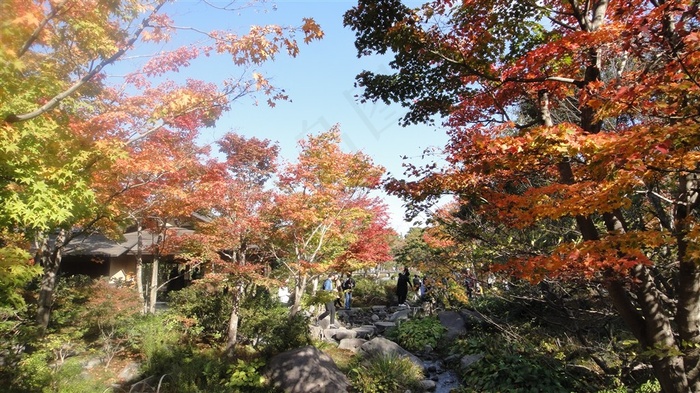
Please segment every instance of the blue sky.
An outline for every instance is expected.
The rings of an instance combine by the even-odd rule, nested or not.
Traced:
[[[384,166],[393,176],[402,177],[402,156],[409,156],[414,163],[428,162],[420,159],[426,149],[441,148],[447,140],[444,130],[433,126],[400,127],[397,120],[404,112],[400,106],[387,106],[383,104],[361,104],[353,97],[362,91],[354,87],[355,75],[364,70],[387,73],[389,57],[357,58],[353,32],[342,25],[343,14],[356,3],[348,1],[277,1],[275,10],[264,13],[246,9],[239,15],[213,10],[200,1],[178,1],[166,10],[178,24],[208,28],[223,26],[243,33],[252,25],[278,24],[284,26],[300,26],[304,17],[313,17],[326,33],[323,40],[300,45],[300,54],[294,59],[282,54],[273,61],[262,66],[261,70],[275,85],[284,89],[292,101],[278,103],[273,109],[263,103],[255,107],[250,99],[244,99],[234,104],[233,109],[221,119],[215,129],[204,130],[204,140],[215,140],[225,132],[232,131],[250,137],[265,138],[279,142],[283,159],[292,162],[298,154],[298,141],[309,135],[325,131],[335,124],[340,124],[344,151],[361,151],[372,157],[375,163]],[[235,76],[242,72],[223,59],[207,60],[189,72],[198,78]],[[411,225],[403,221],[403,209],[398,198],[386,196],[382,191],[381,195],[389,207],[392,227],[404,234]],[[229,2],[214,1],[214,5],[223,5]]]

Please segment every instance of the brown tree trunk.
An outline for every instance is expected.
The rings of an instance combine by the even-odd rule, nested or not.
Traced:
[[[44,237],[37,251],[35,258],[43,268],[44,272],[41,280],[41,284],[38,301],[36,320],[41,335],[45,335],[50,319],[51,310],[54,302],[54,294],[57,283],[57,278],[62,256],[61,250],[65,242],[65,231],[62,229],[56,239],[52,250],[49,250],[48,238]]]
[[[290,316],[294,316],[301,311],[301,303],[303,294],[307,285],[308,275],[306,274],[299,273],[296,279],[292,305],[290,309]]]
[[[148,309],[149,313],[153,314],[156,310],[157,294],[159,286],[158,283],[159,261],[158,255],[154,255],[152,265],[151,278],[149,290],[149,296]]]
[[[679,271],[678,301],[675,321],[678,328],[679,341],[685,354],[684,360],[685,374],[692,392],[700,392],[700,356],[698,352],[700,348],[700,270],[697,260],[692,259],[687,253],[688,243],[686,237],[690,229],[688,222],[688,217],[693,209],[698,205],[698,195],[697,190],[699,186],[696,174],[690,174],[685,176],[681,176],[679,180],[679,197],[674,212],[674,222],[676,230],[676,241],[678,249]]]
[[[136,285],[139,298],[141,305],[142,311],[144,314],[148,312],[148,310],[146,306],[146,302],[144,294],[143,277],[143,244],[142,227],[140,221],[138,221],[137,228],[137,244],[136,267]]]
[[[232,304],[228,328],[226,352],[229,356],[233,355],[233,351],[237,343],[237,337],[239,318],[240,305],[243,297],[243,286],[240,283],[231,290],[232,298]]]

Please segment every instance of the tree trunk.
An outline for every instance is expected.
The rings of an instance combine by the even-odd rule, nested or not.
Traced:
[[[239,318],[240,305],[242,301],[244,291],[242,285],[238,284],[231,290],[232,298],[232,305],[229,322],[227,336],[227,341],[226,352],[229,356],[233,355],[233,351],[237,343],[237,337]]]
[[[143,277],[143,244],[142,227],[140,221],[138,221],[137,228],[137,244],[136,267],[136,285],[139,298],[141,304],[142,312],[145,314],[148,310],[146,306],[146,302],[144,294]]]
[[[296,280],[292,306],[290,309],[290,316],[294,316],[301,311],[301,305],[302,297],[304,293],[307,284],[308,276],[309,275],[305,274],[299,273]]]
[[[683,357],[677,355],[679,350],[674,337],[669,315],[665,309],[653,280],[645,266],[638,265],[630,272],[636,281],[634,285],[639,311],[635,306],[622,283],[616,280],[608,283],[609,293],[615,307],[644,349],[654,351],[652,363],[655,374],[664,392],[690,392],[685,370]],[[589,133],[598,133],[601,129],[601,121],[596,119],[594,108],[584,104],[581,110],[581,128]],[[577,215],[575,219],[584,240],[600,240],[599,234],[592,217]],[[607,231],[614,233],[625,233],[624,222],[619,212],[603,213]],[[586,66],[584,85],[600,79],[598,51],[591,51],[591,62]],[[542,89],[539,93],[540,114],[543,125],[553,127],[549,105],[548,92]],[[557,165],[561,184],[574,184],[576,180],[573,174],[570,161],[566,156]],[[696,293],[695,302],[700,294]]]
[[[697,263],[688,253],[688,242],[686,237],[691,229],[688,223],[688,217],[697,205],[698,199],[697,190],[699,186],[696,174],[690,174],[680,177],[678,187],[679,191],[678,202],[674,211],[674,222],[676,230],[676,241],[678,249],[679,271],[678,301],[675,321],[678,327],[678,339],[685,354],[684,361],[685,374],[692,392],[700,392],[700,357],[698,352],[700,348],[700,269]]]
[[[149,291],[149,300],[148,309],[149,313],[155,313],[157,297],[158,287],[159,289],[158,282],[159,260],[155,254],[152,265],[151,279]]]
[[[49,250],[48,238],[44,237],[35,257],[44,269],[39,295],[36,319],[39,329],[40,334],[43,336],[46,332],[50,319],[50,315],[54,300],[54,294],[57,283],[58,273],[62,256],[61,252],[65,241],[65,231],[62,229],[56,239],[52,250]]]

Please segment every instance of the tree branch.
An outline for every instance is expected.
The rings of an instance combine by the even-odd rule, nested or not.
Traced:
[[[18,58],[22,57],[36,40],[41,32],[51,19],[52,19],[56,16],[63,6],[67,0],[63,0],[53,8],[51,10],[44,18],[33,32],[20,50],[18,54]]]
[[[14,123],[29,120],[39,116],[53,109],[63,100],[68,97],[84,85],[100,72],[104,67],[113,63],[123,55],[135,42],[148,25],[149,20],[156,14],[165,3],[165,0],[162,0],[147,17],[142,20],[141,25],[133,34],[123,47],[111,56],[100,63],[66,90],[50,99],[46,104],[31,112],[19,115],[15,114],[10,114],[5,117],[5,123]]]

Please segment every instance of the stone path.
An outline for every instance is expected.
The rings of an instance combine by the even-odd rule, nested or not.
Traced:
[[[336,342],[341,349],[346,349],[356,353],[361,350],[368,351],[365,347],[369,341],[377,337],[381,338],[387,330],[395,326],[403,320],[408,320],[424,312],[423,308],[402,306],[398,307],[373,306],[369,308],[354,308],[350,310],[339,310],[336,315],[336,322],[337,328],[330,328],[330,322],[327,318],[318,322],[318,326],[310,325],[312,336],[318,339]],[[409,358],[420,367],[422,367],[427,378],[421,383],[426,392],[447,393],[460,387],[458,375],[446,366],[446,362],[437,355],[432,348],[428,348],[420,353],[414,354],[402,349],[398,353]],[[440,317],[441,322],[448,329],[447,336],[451,339],[465,332],[464,322],[457,312]],[[390,345],[398,346],[388,340],[381,341],[373,340],[374,345],[381,345],[383,353],[398,351]],[[383,342],[388,341],[392,344]]]

